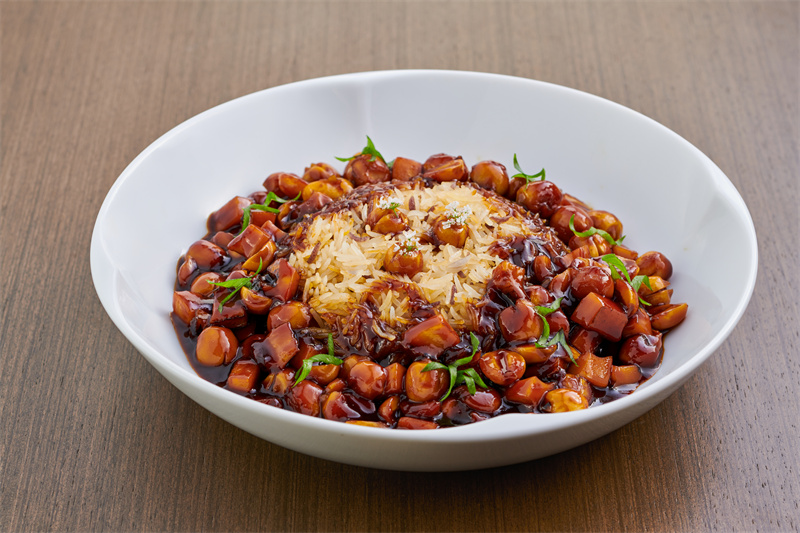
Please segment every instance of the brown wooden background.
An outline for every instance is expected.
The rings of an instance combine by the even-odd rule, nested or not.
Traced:
[[[800,163],[800,5],[796,2],[602,2],[338,2],[4,1],[0,3],[0,111],[2,147],[0,154],[0,291],[0,530],[236,530],[472,530],[653,530],[783,531],[800,529],[800,393],[798,255]],[[586,446],[531,463],[483,471],[443,474],[410,474],[349,467],[304,456],[258,440],[201,409],[164,380],[117,331],[99,304],[89,274],[89,244],[94,220],[104,196],[124,167],[153,140],[185,119],[232,98],[283,83],[337,73],[394,68],[439,68],[497,72],[554,82],[597,94],[642,112],[678,132],[712,158],[732,180],[751,209],[759,239],[760,273],[751,305],[731,337],[680,391],[633,423]],[[658,215],[668,224],[671,216],[667,205]]]

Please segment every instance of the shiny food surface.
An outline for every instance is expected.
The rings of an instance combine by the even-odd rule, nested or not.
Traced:
[[[260,191],[232,198],[207,217],[208,234],[191,245],[178,263],[171,318],[189,361],[203,379],[264,404],[315,417],[376,428],[433,429],[475,423],[508,413],[561,413],[586,409],[629,394],[658,370],[664,353],[663,336],[686,319],[689,305],[672,301],[672,263],[661,251],[640,254],[624,245],[623,222],[611,212],[595,209],[546,179],[546,171],[526,175],[513,155],[516,174],[509,175],[504,164],[489,159],[469,166],[462,157],[437,153],[420,162],[402,156],[387,162],[368,135],[365,148],[347,161],[342,173],[328,163],[309,164],[301,175],[278,171],[267,176]]]
[[[8,299],[0,323],[0,471],[0,523],[9,531],[71,530],[196,530],[397,531],[646,530],[781,531],[797,529],[797,412],[800,369],[796,358],[798,307],[785,279],[796,271],[798,132],[795,117],[800,56],[796,23],[800,6],[793,2],[603,3],[425,3],[415,2],[171,3],[7,2],[0,4],[2,159],[0,224],[5,253],[0,253]],[[473,69],[544,79],[607,97],[655,118],[692,141],[726,171],[747,202],[759,233],[763,260],[755,294],[740,326],[684,387],[635,422],[595,442],[549,458],[481,472],[422,474],[353,468],[293,452],[240,431],[191,401],[157,373],[108,319],[93,290],[86,257],[96,212],[113,182],[130,160],[161,133],[210,106],[266,87],[335,73],[409,67]],[[454,512],[417,512],[396,498],[410,493]],[[577,484],[594,497],[564,506]],[[58,196],[58,209],[32,201],[44,192]],[[653,510],[653,501],[670,501],[669,508]]]

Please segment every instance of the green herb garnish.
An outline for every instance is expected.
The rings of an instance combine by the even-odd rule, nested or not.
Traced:
[[[545,181],[545,170],[543,167],[539,173],[531,175],[525,173],[521,168],[518,162],[516,152],[513,157],[513,166],[517,169],[519,173],[512,176],[513,179],[518,177],[526,179],[526,183],[539,180]]]
[[[372,141],[368,135],[367,138],[367,145],[362,149],[360,153],[348,158],[334,157],[338,160],[344,162],[348,162],[352,160],[361,155],[371,155],[369,161],[374,161],[376,157],[385,163],[386,161],[382,155],[375,147]]]
[[[214,282],[208,279],[208,283],[219,287],[233,289],[220,303],[219,310],[221,312],[225,303],[231,299],[244,287],[251,288],[253,280],[260,272],[263,266],[262,259],[259,257],[259,266],[255,273],[250,276],[219,282]]]
[[[450,376],[450,384],[448,389],[444,396],[439,400],[442,401],[448,397],[454,386],[455,380],[457,376],[457,370],[456,366],[450,365],[446,365],[442,363],[438,362],[430,362],[423,368],[423,372],[427,372],[432,370],[439,369],[448,371]]]
[[[603,230],[592,227],[585,231],[579,233],[574,226],[574,221],[575,215],[573,214],[569,221],[569,227],[574,234],[579,237],[589,237],[596,234],[600,235],[609,245],[614,246],[620,244],[624,240],[625,236],[623,235],[619,240],[615,240],[610,234]]]
[[[440,401],[445,400],[450,394],[454,386],[462,383],[466,384],[469,394],[473,395],[477,392],[476,383],[483,388],[489,388],[477,372],[472,368],[458,370],[458,367],[468,363],[472,360],[480,348],[480,342],[476,335],[470,331],[472,351],[471,355],[457,360],[450,365],[446,365],[438,362],[432,362],[427,364],[422,371],[425,372],[436,369],[447,370],[450,377],[450,384],[447,391]]]
[[[476,335],[472,332],[470,332],[470,336],[471,342],[472,352],[470,357],[475,357],[473,356],[477,353],[480,348],[480,342]]]
[[[394,246],[398,250],[403,254],[408,255],[418,250],[420,245],[419,238],[414,231],[409,229],[398,235],[398,239]]]
[[[377,207],[380,209],[391,210],[397,217],[397,208],[399,208],[401,204],[401,200],[395,197],[385,198],[387,197],[381,197],[377,203]]]
[[[641,304],[649,307],[651,304],[638,297],[638,291],[642,283],[651,290],[653,290],[650,284],[648,276],[644,275],[635,276],[632,280],[629,274],[619,257],[612,253],[601,256],[600,258],[608,264],[611,270],[612,279],[617,279],[624,278],[634,289]]]
[[[630,283],[633,288],[637,293],[643,282],[646,287],[652,291],[652,287],[649,281],[649,277],[645,275],[638,275],[633,278]],[[642,302],[646,305],[650,305],[648,302]]]
[[[535,311],[541,318],[543,322],[543,331],[539,339],[534,343],[536,347],[543,348],[547,347],[553,344],[544,344],[549,340],[550,334],[550,328],[546,316],[559,309],[560,309],[560,305],[563,298],[558,298],[548,306],[534,306]]]
[[[273,200],[274,201],[282,204],[292,201],[296,201],[300,198],[302,193],[298,193],[296,197],[292,199],[282,199],[273,192],[271,190],[266,197],[263,204],[251,204],[244,208],[241,228],[239,233],[242,233],[249,224],[251,216],[251,210],[257,210],[275,213],[275,214],[279,213],[280,209],[269,206]]]
[[[553,312],[560,310],[561,302],[563,298],[559,298],[547,306],[534,306],[535,310],[541,317],[545,317]]]
[[[577,365],[577,362],[574,357],[572,349],[569,345],[566,338],[565,334],[563,330],[559,330],[548,343],[548,346],[551,346],[557,343],[561,345],[563,349],[567,352],[572,363]]]
[[[568,344],[565,336],[563,330],[560,330],[550,339],[550,328],[546,316],[560,309],[561,302],[563,298],[559,298],[547,306],[535,306],[534,308],[537,314],[542,318],[543,324],[543,331],[540,337],[534,344],[537,348],[547,348],[557,344],[561,344],[573,363],[577,364],[571,349]]]
[[[333,336],[330,332],[328,335],[328,354],[318,354],[308,358],[303,361],[301,369],[295,381],[295,385],[296,385],[305,379],[312,369],[313,363],[317,362],[327,364],[341,365],[344,361],[334,355],[334,347]]]
[[[472,395],[476,394],[477,390],[476,383],[483,388],[488,388],[486,384],[474,368],[463,369],[457,372],[456,384],[466,383],[469,394]]]

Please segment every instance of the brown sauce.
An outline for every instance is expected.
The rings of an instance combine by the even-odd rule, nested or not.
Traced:
[[[450,365],[471,355],[473,334],[483,354],[500,350],[513,350],[522,345],[530,345],[530,341],[509,340],[501,331],[500,323],[513,331],[523,327],[518,317],[502,319],[501,315],[516,305],[518,298],[490,285],[482,298],[471,307],[474,329],[457,331],[458,341],[442,350],[434,357],[426,357],[424,351],[409,343],[404,334],[408,328],[437,316],[437,303],[428,302],[413,285],[398,279],[375,284],[352,311],[354,316],[343,325],[314,316],[308,325],[291,329],[296,340],[301,345],[325,347],[330,333],[334,344],[334,355],[341,359],[353,356],[376,362],[384,369],[399,363],[406,371],[413,362],[425,359]],[[249,314],[245,323],[231,328],[239,343],[235,355],[219,367],[200,364],[196,355],[198,336],[209,319],[216,301],[210,297],[203,300],[188,326],[173,313],[173,321],[178,338],[194,370],[205,380],[254,400],[285,409],[298,410],[296,403],[284,389],[277,393],[264,381],[267,376],[277,374],[290,366],[277,364],[261,346],[270,332],[267,315]],[[381,422],[394,427],[400,417],[420,418],[442,427],[465,424],[511,412],[538,413],[547,411],[549,404],[543,401],[533,405],[510,401],[506,394],[510,386],[496,384],[482,376],[487,385],[500,399],[496,410],[485,412],[469,407],[464,391],[460,389],[451,395],[455,402],[439,402],[440,406],[412,400],[405,390],[395,393],[399,406],[394,412],[393,423],[380,416],[379,411],[388,394],[372,399],[362,396],[352,383],[345,383],[334,390],[324,384],[314,385],[322,390],[322,401],[338,392],[337,413],[351,421]],[[541,235],[500,240],[492,248],[492,252],[521,270],[520,289],[529,295],[538,287],[548,288],[556,276],[566,270],[561,259],[572,250],[549,230],[538,216],[509,200],[502,199],[514,213],[521,214],[545,232]],[[415,182],[377,183],[356,188],[341,200],[329,203],[314,213],[304,212],[300,201],[285,211],[286,215],[276,222],[288,235],[278,240],[273,260],[289,256],[294,248],[304,246],[308,225],[315,216],[356,208],[377,193],[401,188],[430,186],[433,181],[426,179]],[[527,362],[524,378],[536,377],[544,384],[559,387],[570,370],[570,356],[560,344],[543,362]],[[411,321],[405,329],[381,320],[374,296],[390,289],[408,295]],[[663,356],[663,347],[654,366],[641,367],[641,380],[628,385],[599,387],[590,384],[590,406],[602,404],[629,394],[656,372]],[[247,360],[258,364],[258,377],[253,388],[244,392],[231,387],[227,378],[237,362]],[[189,291],[198,275],[216,271],[223,279],[243,264],[245,258],[226,255],[224,261],[210,268],[200,268],[174,287],[175,292]],[[603,339],[594,350],[594,356],[613,359],[615,365],[625,365],[618,357],[621,343]],[[273,287],[279,280],[264,268],[254,276],[250,288],[257,292]],[[569,318],[581,301],[568,286],[563,292],[560,309]],[[552,276],[539,280],[534,265],[535,258],[545,255],[552,265]],[[471,368],[482,374],[477,360],[460,366],[459,370]],[[211,231],[202,238],[209,242],[219,241],[217,231]],[[220,230],[236,236],[241,228],[239,224]],[[249,197],[256,202],[263,202],[266,195],[260,190]],[[566,338],[580,326],[570,320]],[[469,184],[484,195],[499,198],[494,193]],[[284,303],[276,299],[273,308]],[[293,298],[300,298],[299,289]],[[187,258],[181,258],[179,268]]]

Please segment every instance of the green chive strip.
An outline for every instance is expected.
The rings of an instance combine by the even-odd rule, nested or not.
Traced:
[[[280,210],[270,206],[271,202],[274,201],[280,203],[286,203],[292,201],[296,201],[300,198],[302,193],[298,193],[296,197],[292,199],[283,199],[278,196],[271,190],[266,197],[263,204],[251,204],[245,207],[243,211],[243,217],[240,231],[240,235],[249,224],[251,217],[251,211],[252,209],[278,214]]]
[[[650,284],[648,276],[643,275],[637,276],[632,280],[624,264],[619,258],[619,257],[612,253],[601,256],[600,259],[607,263],[611,269],[611,273],[612,279],[617,279],[624,278],[634,289],[637,293],[642,283],[643,283],[651,290],[653,290]],[[638,297],[641,304],[649,307],[651,304]]]
[[[471,354],[455,361],[449,366],[439,362],[430,362],[421,370],[424,372],[437,369],[448,371],[450,379],[449,388],[440,401],[445,400],[450,394],[455,385],[465,383],[470,394],[474,395],[477,391],[475,384],[477,382],[482,388],[489,388],[486,384],[474,369],[470,368],[458,371],[458,367],[470,363],[480,348],[480,342],[477,336],[472,332],[470,334],[472,352]]]
[[[569,221],[569,228],[577,237],[589,237],[598,233],[609,245],[614,246],[620,244],[625,237],[625,235],[618,240],[615,240],[610,234],[603,230],[592,227],[585,231],[579,232],[575,229],[574,222],[575,215],[573,214]]]
[[[338,160],[344,162],[348,162],[352,160],[361,155],[371,155],[369,161],[373,161],[378,158],[385,163],[386,161],[380,152],[376,149],[374,144],[368,135],[367,138],[367,145],[362,149],[360,153],[348,158],[334,157]]]
[[[527,183],[538,180],[545,181],[545,170],[543,167],[538,173],[531,175],[525,173],[521,168],[518,162],[516,152],[513,157],[513,166],[517,169],[519,173],[512,176],[513,179],[519,177],[525,179]]]
[[[339,365],[343,364],[343,360],[334,355],[334,345],[333,336],[330,332],[328,335],[328,354],[318,354],[308,358],[303,361],[302,366],[293,386],[295,386],[304,380],[308,375],[313,367],[313,363],[319,363]]]

